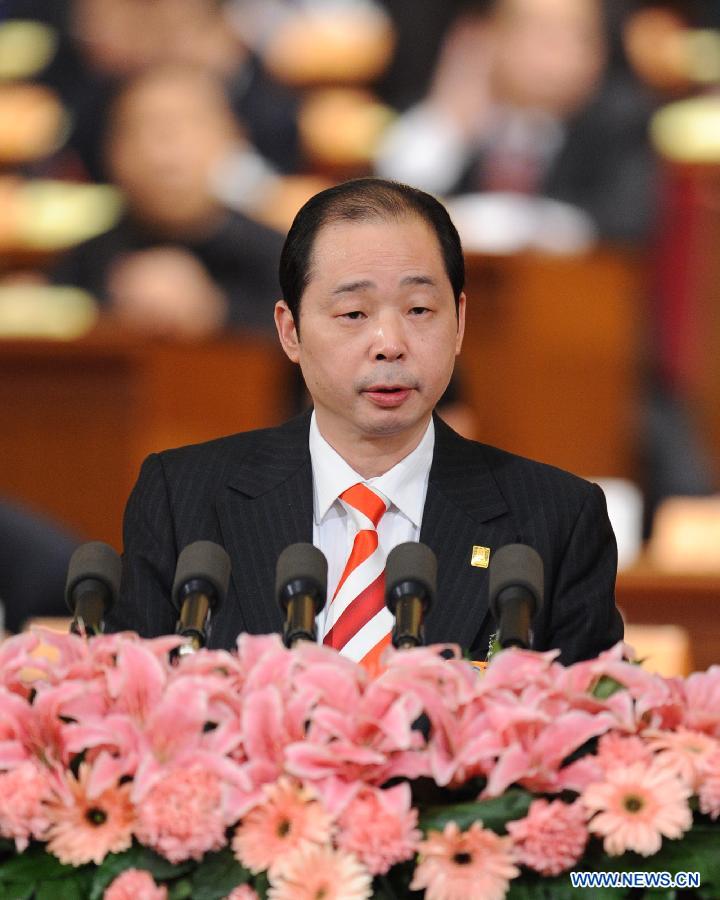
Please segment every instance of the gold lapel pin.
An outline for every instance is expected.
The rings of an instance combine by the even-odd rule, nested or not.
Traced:
[[[490,547],[473,545],[472,549],[471,562],[471,567],[488,568],[490,559]]]

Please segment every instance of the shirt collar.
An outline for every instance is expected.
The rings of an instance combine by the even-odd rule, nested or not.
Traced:
[[[377,489],[418,528],[421,524],[425,497],[425,488],[433,456],[435,437],[434,423],[432,417],[421,440],[415,449],[383,475],[364,480],[330,445],[320,433],[313,410],[310,423],[309,444],[313,475],[313,502],[315,523],[320,524],[340,494],[358,482],[363,482]]]

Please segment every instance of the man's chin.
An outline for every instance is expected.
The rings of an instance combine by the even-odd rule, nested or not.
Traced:
[[[411,433],[421,425],[429,420],[431,410],[422,411],[403,408],[396,408],[394,409],[375,409],[371,414],[364,418],[362,430],[369,436],[383,437],[400,435],[406,432]]]

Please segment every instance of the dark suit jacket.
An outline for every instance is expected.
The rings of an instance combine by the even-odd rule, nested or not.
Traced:
[[[497,629],[488,610],[488,570],[470,565],[473,544],[496,549],[507,543],[520,542],[536,547],[545,564],[545,603],[534,623],[534,647],[541,650],[559,646],[563,663],[591,657],[623,637],[622,623],[614,603],[616,545],[600,488],[561,470],[463,439],[436,417],[436,440],[420,537],[438,556],[438,597],[426,621],[427,642],[457,642],[478,658],[485,658],[491,633]],[[126,509],[124,572],[120,603],[108,617],[108,630],[132,629],[147,637],[174,632],[178,614],[170,595],[178,553],[189,543],[201,539],[219,542],[227,549],[233,565],[229,596],[213,618],[209,646],[232,648],[240,631],[258,634],[282,630],[282,616],[273,593],[277,555],[290,543],[312,540],[312,475],[308,441],[309,413],[276,428],[245,433],[150,456],[144,464]]]
[[[608,78],[588,105],[564,124],[564,139],[556,154],[552,157],[538,187],[538,194],[578,207],[588,213],[595,225],[600,239],[612,242],[642,242],[647,239],[655,220],[655,196],[657,188],[657,165],[648,136],[649,121],[655,107],[653,101],[633,80],[619,74]],[[460,180],[448,193],[457,194],[473,191],[484,185],[485,153],[480,147]]]

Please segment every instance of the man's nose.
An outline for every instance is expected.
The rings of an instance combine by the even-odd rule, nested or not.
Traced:
[[[378,319],[377,326],[374,336],[372,351],[374,358],[378,360],[394,361],[405,356],[406,348],[403,324],[400,316],[394,313],[383,316]]]

